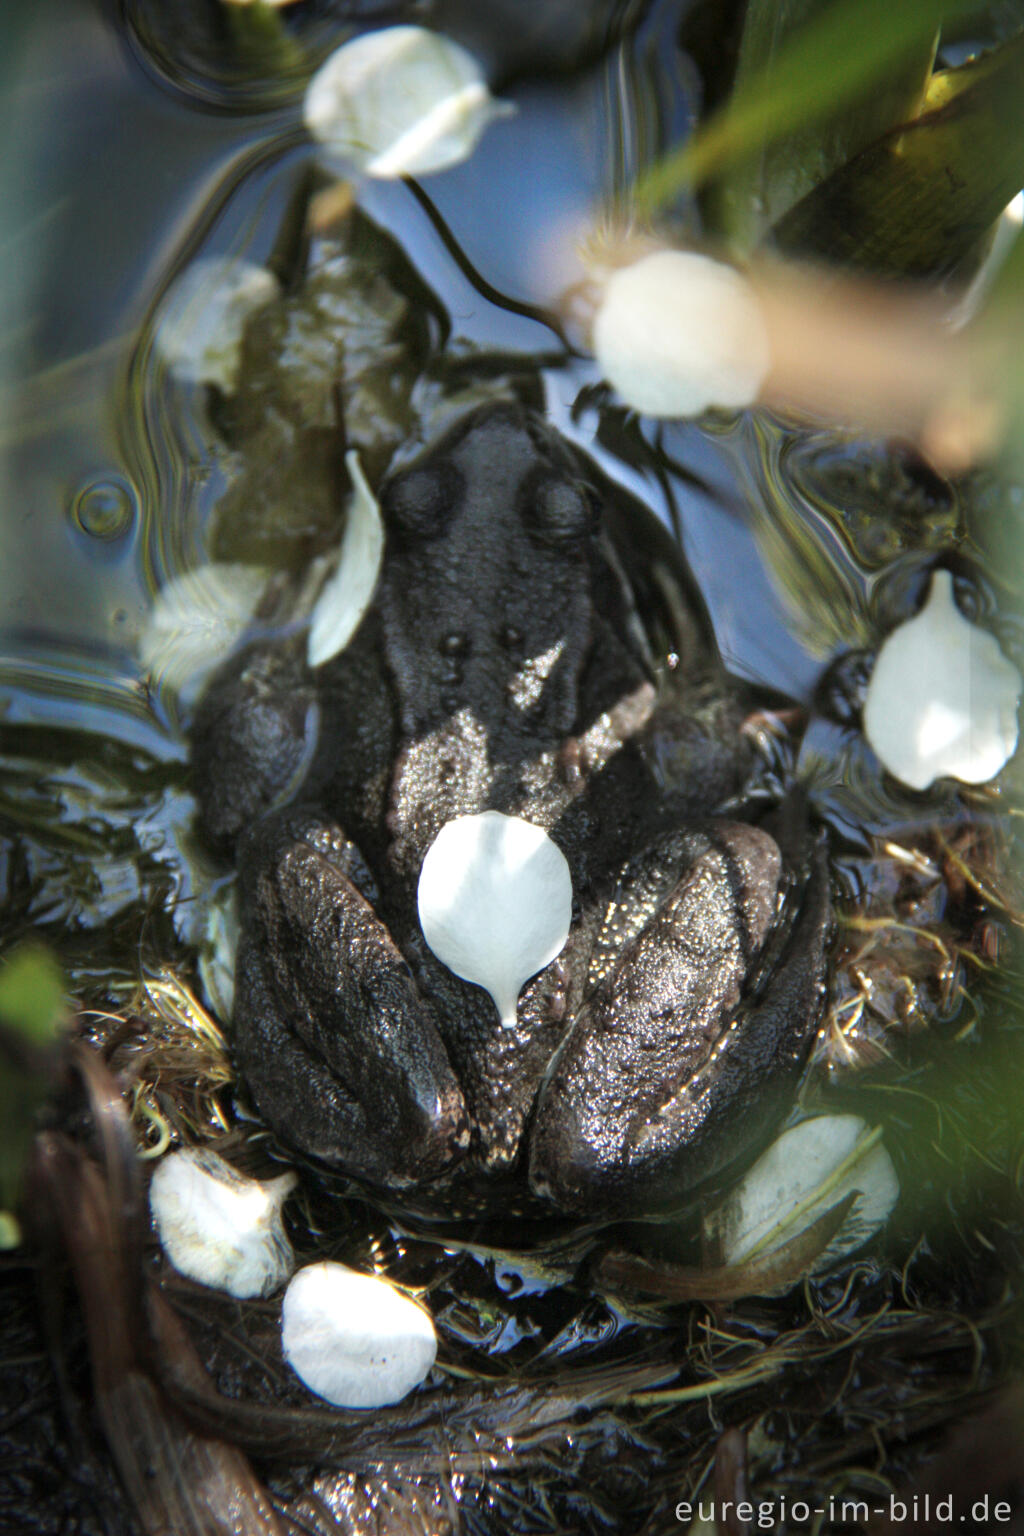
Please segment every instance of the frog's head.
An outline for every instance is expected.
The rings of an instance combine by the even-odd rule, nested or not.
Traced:
[[[388,538],[380,595],[388,660],[395,677],[405,731],[418,735],[467,708],[493,741],[530,739],[536,744],[559,740],[572,726],[577,710],[577,681],[590,645],[599,502],[574,459],[555,434],[512,404],[484,407],[385,482],[379,495]]]

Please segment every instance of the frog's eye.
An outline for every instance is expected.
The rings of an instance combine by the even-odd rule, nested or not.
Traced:
[[[439,463],[407,471],[386,482],[381,491],[380,500],[382,514],[389,528],[411,540],[431,540],[444,532],[459,501],[461,477],[454,466]]]
[[[584,483],[553,475],[547,475],[528,482],[523,491],[522,512],[524,522],[529,532],[541,543],[560,547],[580,541],[596,530],[600,517],[600,506],[595,491]]]

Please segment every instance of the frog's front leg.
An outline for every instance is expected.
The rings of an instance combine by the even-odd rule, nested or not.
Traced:
[[[681,1204],[691,1189],[742,1154],[778,1119],[817,1027],[822,1002],[829,905],[827,872],[822,855],[814,855],[795,919],[778,913],[783,874],[779,847],[767,833],[751,825],[708,822],[664,837],[624,868],[595,946],[585,999],[541,1089],[531,1141],[531,1182],[566,1209],[611,1212],[665,1208]],[[773,965],[766,957],[781,923],[789,928]]]
[[[286,641],[254,642],[224,663],[209,683],[200,701],[192,731],[192,757],[201,825],[206,840],[220,849],[230,849],[238,837],[297,783],[311,754],[317,735],[317,698],[306,659],[304,637],[292,637]]]
[[[374,909],[378,894],[361,855],[340,829],[310,810],[290,809],[259,822],[243,843],[240,865],[244,936],[237,965],[234,1025],[240,1069],[260,1110],[283,1139],[308,1153],[382,1185],[394,1187],[427,1180],[441,1173],[468,1145],[469,1133],[464,1100],[429,1008],[419,994],[407,964]]]

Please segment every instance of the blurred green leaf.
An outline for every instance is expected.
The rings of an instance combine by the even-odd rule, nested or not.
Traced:
[[[976,0],[848,0],[835,0],[800,26],[764,65],[740,84],[724,108],[713,114],[691,139],[638,180],[633,193],[640,212],[649,214],[684,188],[693,187],[759,153],[787,136],[832,118],[891,71],[904,69],[930,40],[941,21],[978,9]]]
[[[48,950],[36,945],[28,945],[15,951],[0,967],[0,1027],[34,1046],[52,1045],[59,1037],[66,1012],[64,1002],[64,981],[60,968]]]
[[[1011,312],[1019,317],[1024,316],[1024,241],[1018,239],[1011,248],[993,282],[988,294],[982,319],[982,325],[1000,334],[1004,317]]]
[[[287,28],[280,9],[264,0],[249,0],[245,3],[232,3],[222,5],[228,33],[234,44],[240,62],[259,68],[269,74],[275,72],[285,79],[300,74],[303,67],[303,55]]]
[[[771,142],[764,141],[723,176],[709,199],[716,223],[736,253],[746,255],[771,226],[807,193],[885,132],[915,116],[920,109],[931,72],[938,33],[934,26],[922,29],[903,54],[882,61],[857,94],[838,111],[828,89],[830,111],[825,121],[795,128]],[[740,101],[761,75],[769,79],[777,59],[791,39],[828,9],[828,0],[748,0],[735,82],[736,96]],[[832,68],[817,81],[818,90],[831,85]]]
[[[28,945],[15,951],[0,967],[0,1249],[16,1246],[20,1239],[20,1229],[13,1211],[19,1201],[26,1164],[36,1128],[36,1116],[50,1092],[59,1056],[58,1048],[67,1018],[62,971],[52,955],[40,946]]]
[[[912,122],[889,133],[856,156],[789,210],[772,231],[772,244],[786,255],[822,260],[886,277],[932,279],[958,272],[982,246],[1003,209],[1024,182],[1024,38],[1024,33],[990,54],[957,70],[938,73],[929,87],[923,112]]]
[[[1008,473],[1019,480],[1024,477],[1024,319],[1024,239],[1018,236],[993,283],[976,327],[979,375],[986,383],[994,377],[1004,415],[1003,434]],[[999,518],[989,520],[998,523],[997,533],[1006,541],[1002,551],[1009,571],[1021,571],[1019,510],[1010,503]]]

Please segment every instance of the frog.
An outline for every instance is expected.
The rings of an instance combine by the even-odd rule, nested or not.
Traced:
[[[655,516],[528,406],[504,399],[477,408],[388,472],[377,492],[386,541],[374,596],[347,647],[311,668],[301,628],[252,641],[221,667],[200,701],[192,729],[193,776],[203,836],[237,864],[241,913],[232,1028],[238,1067],[256,1108],[286,1146],[388,1195],[515,1182],[546,1209],[589,1217],[673,1210],[760,1143],[785,1113],[821,1019],[830,917],[828,859],[804,812],[778,810],[772,827],[743,798],[751,767],[741,690],[726,674],[706,612],[676,542]],[[427,851],[449,821],[491,810],[539,825],[566,856],[574,891],[569,935],[560,954],[522,987],[514,1019],[502,1021],[488,992],[451,972],[427,947],[417,908],[418,877]]]

